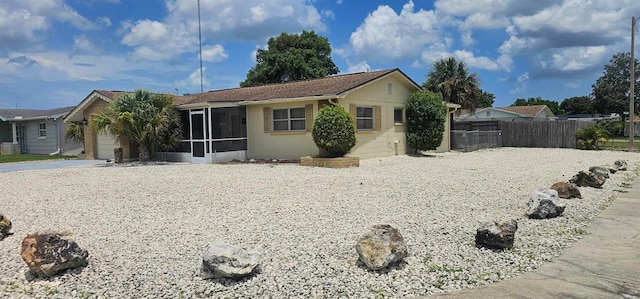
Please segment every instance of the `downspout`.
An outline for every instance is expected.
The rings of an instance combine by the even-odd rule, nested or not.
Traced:
[[[57,122],[55,118],[47,118],[47,121],[52,122],[55,127],[56,136],[55,138],[56,142],[56,146],[57,150],[55,152],[48,154],[51,156],[56,155],[60,155],[61,153],[60,131],[60,127]]]

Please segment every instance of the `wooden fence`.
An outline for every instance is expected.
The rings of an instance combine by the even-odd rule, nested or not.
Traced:
[[[502,135],[502,146],[507,147],[525,147],[548,148],[576,148],[577,143],[576,136],[577,130],[594,125],[596,121],[579,121],[557,120],[555,121],[513,121],[511,122],[501,121],[499,125]]]
[[[549,148],[576,148],[576,131],[596,124],[595,121],[556,120],[554,121],[485,121],[455,122],[453,125],[453,130],[473,131],[500,131],[502,146],[507,147],[526,147]]]

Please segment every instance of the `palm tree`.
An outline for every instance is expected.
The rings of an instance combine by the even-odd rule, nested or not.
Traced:
[[[103,132],[115,137],[117,141],[124,139],[139,145],[139,161],[145,162],[153,158],[158,150],[167,150],[175,147],[179,144],[182,134],[180,118],[170,95],[153,94],[148,91],[139,89],[132,93],[125,93],[108,105],[104,111],[94,114],[91,124],[92,129]]]
[[[430,91],[442,94],[444,101],[459,104],[464,108],[474,110],[479,107],[481,95],[479,79],[478,75],[474,73],[470,74],[465,63],[452,57],[435,61],[432,70],[428,73],[427,80],[423,85],[424,88]]]
[[[65,136],[64,135],[66,141],[72,141],[76,143],[81,143],[83,146],[83,153],[84,151],[84,127],[83,122],[70,122],[67,127],[66,129]]]

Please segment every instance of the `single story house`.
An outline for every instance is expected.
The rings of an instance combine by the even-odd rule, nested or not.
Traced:
[[[545,105],[533,105],[531,106],[521,106],[499,107],[489,107],[477,109],[473,112],[467,109],[457,111],[454,117],[455,121],[526,121],[552,120],[556,118],[552,111]]]
[[[200,163],[212,163],[228,161],[235,159],[297,159],[301,157],[318,155],[319,151],[311,135],[314,118],[320,108],[330,103],[337,103],[351,113],[356,121],[357,133],[357,144],[348,155],[363,158],[381,157],[402,154],[409,152],[405,136],[406,126],[405,107],[411,93],[420,90],[420,86],[398,69],[383,70],[331,76],[324,78],[250,87],[225,89],[174,97],[175,104],[180,111],[183,128],[183,139],[180,147],[173,152],[160,154],[162,159]],[[111,136],[94,132],[88,127],[85,132],[85,150],[87,159],[113,159],[113,147],[122,147],[125,159],[136,157],[135,146],[123,140],[118,145]],[[66,117],[65,121],[91,120],[92,115],[116,99],[123,92],[94,90]],[[450,123],[447,117],[444,139],[437,151],[447,151],[450,147]],[[450,113],[460,105],[447,104]]]
[[[66,128],[62,118],[74,108],[73,106],[46,110],[26,109],[0,109],[0,154],[44,154],[79,153],[83,145],[77,143],[65,140],[64,136]]]

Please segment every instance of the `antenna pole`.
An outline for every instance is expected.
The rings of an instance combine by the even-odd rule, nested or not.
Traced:
[[[200,71],[200,73],[201,93],[204,92],[203,89],[203,74],[202,55],[202,44],[201,25],[201,21],[200,4],[200,0],[197,1],[198,5],[198,14],[199,42]]]

